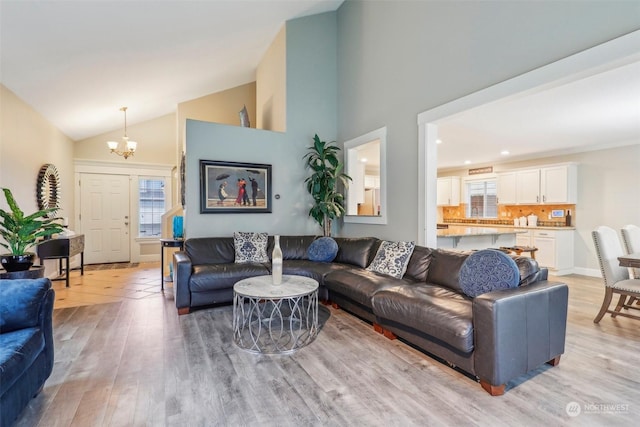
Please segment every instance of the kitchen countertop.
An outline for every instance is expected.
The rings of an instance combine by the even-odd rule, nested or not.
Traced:
[[[482,224],[460,223],[443,223],[451,227],[463,227],[486,228],[494,228],[522,230],[522,231],[531,230],[560,230],[558,231],[567,230],[574,230],[577,229],[573,226],[563,226],[559,227],[551,226],[522,227],[515,227],[512,225],[490,224]]]
[[[495,236],[507,234],[514,234],[525,233],[529,227],[525,228],[519,228],[503,226],[493,226],[489,227],[478,225],[454,225],[448,224],[450,228],[444,229],[437,229],[437,237],[459,237],[482,236]]]

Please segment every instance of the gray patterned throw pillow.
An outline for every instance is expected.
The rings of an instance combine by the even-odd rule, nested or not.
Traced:
[[[406,270],[415,246],[415,242],[397,242],[383,241],[380,246],[372,263],[367,268],[367,270],[391,276],[397,278],[402,278]]]
[[[244,232],[234,232],[235,263],[268,262],[267,248],[268,234],[266,233]]]

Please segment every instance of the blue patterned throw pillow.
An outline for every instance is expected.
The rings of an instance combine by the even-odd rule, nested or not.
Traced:
[[[307,251],[307,256],[309,260],[319,262],[331,262],[336,257],[338,250],[338,246],[336,242],[333,238],[329,237],[322,237],[313,241],[309,247]]]
[[[399,279],[403,277],[415,246],[415,242],[399,242],[383,241],[380,245],[373,261],[366,269],[375,272],[391,276]]]
[[[268,233],[240,232],[234,232],[235,263],[246,263],[255,262],[260,263],[269,261],[267,250]]]
[[[490,249],[485,249],[473,253],[466,259],[461,268],[459,275],[460,287],[465,294],[473,298],[479,295],[496,290],[518,287],[520,279],[519,270],[514,260],[506,254],[498,250]]]

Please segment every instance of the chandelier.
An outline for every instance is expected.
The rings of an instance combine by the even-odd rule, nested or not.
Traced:
[[[137,146],[137,142],[129,140],[127,133],[127,126],[126,115],[127,107],[123,107],[119,110],[124,112],[124,133],[123,140],[125,144],[125,149],[122,151],[118,150],[119,142],[115,141],[108,141],[107,144],[111,152],[120,156],[123,156],[125,160],[129,157],[133,156]]]

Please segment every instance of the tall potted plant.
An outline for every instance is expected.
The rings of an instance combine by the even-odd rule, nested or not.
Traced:
[[[41,210],[26,216],[18,206],[10,190],[2,187],[10,212],[0,208],[0,235],[5,242],[0,241],[0,245],[11,252],[0,255],[0,263],[7,272],[28,270],[33,264],[35,254],[26,250],[37,243],[38,239],[62,232],[63,228],[56,222],[59,218],[50,218],[46,216],[58,210],[54,208]]]
[[[343,163],[339,157],[340,148],[332,142],[328,143],[320,140],[317,134],[313,137],[313,145],[308,147],[309,151],[304,157],[306,163],[306,167],[310,169],[312,173],[305,181],[307,189],[315,202],[308,213],[323,229],[324,236],[330,236],[332,220],[339,218],[344,214],[344,195],[338,191],[338,182],[346,187],[351,178],[343,172]]]

